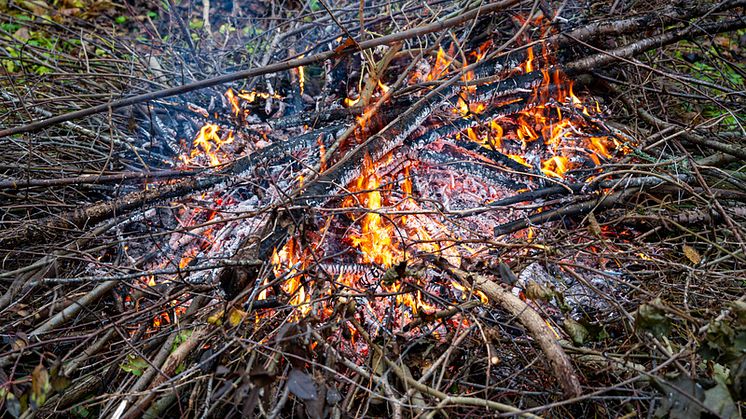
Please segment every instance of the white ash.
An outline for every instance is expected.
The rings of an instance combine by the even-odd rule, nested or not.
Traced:
[[[601,312],[610,310],[612,306],[604,296],[613,299],[619,292],[609,280],[590,272],[585,280],[597,289],[595,290],[573,277],[565,274],[551,275],[542,264],[535,262],[526,267],[518,276],[517,287],[525,289],[530,281],[554,290],[562,294],[565,302],[571,309],[570,315],[577,320],[581,318],[585,312]],[[605,294],[600,296],[598,291]]]

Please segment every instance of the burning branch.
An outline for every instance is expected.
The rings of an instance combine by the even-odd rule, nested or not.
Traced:
[[[15,416],[79,413],[80,405],[101,416],[310,416],[464,416],[484,412],[531,417],[546,410],[550,415],[644,413],[653,405],[653,382],[663,388],[708,386],[733,399],[716,405],[695,391],[690,408],[724,416],[736,406],[742,359],[735,359],[732,338],[742,332],[741,309],[712,308],[743,288],[736,275],[744,261],[742,135],[740,44],[732,32],[744,27],[743,0],[660,8],[645,4],[596,4],[506,0],[483,5],[427,2],[402,8],[377,2],[337,3],[291,2],[268,9],[263,3],[204,2],[197,16],[188,0],[158,13],[179,14],[176,26],[143,12],[136,23],[147,22],[193,52],[191,64],[158,33],[151,43],[105,56],[110,45],[58,43],[64,54],[38,70],[50,54],[35,37],[57,26],[0,17],[0,42],[24,41],[23,50],[3,47],[10,59],[0,98],[10,105],[0,136],[9,139],[0,184],[4,198],[0,311],[5,328],[0,353],[0,406]],[[146,68],[121,79],[105,70],[131,60],[139,48],[147,48]],[[153,91],[180,72],[199,81]],[[192,27],[200,17],[215,29],[203,40]],[[644,396],[624,400],[602,397],[611,388]],[[662,406],[682,406],[682,399],[664,392]],[[111,81],[103,91],[84,80],[94,76]],[[597,367],[606,353],[612,354],[609,372]],[[617,379],[630,373],[646,375],[622,382]],[[567,354],[580,354],[574,366]]]

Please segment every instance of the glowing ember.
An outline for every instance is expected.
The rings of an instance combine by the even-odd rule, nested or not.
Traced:
[[[520,89],[518,95],[478,101],[474,71],[462,71],[459,95],[445,104],[436,117],[425,120],[422,129],[437,129],[457,120],[467,122],[459,132],[426,146],[425,151],[437,156],[473,158],[487,164],[461,165],[466,174],[459,173],[446,158],[431,161],[394,155],[397,149],[375,162],[367,155],[360,171],[345,179],[347,194],[338,209],[327,205],[320,210],[333,212],[324,219],[308,217],[317,229],[294,229],[289,239],[275,248],[271,258],[272,273],[256,281],[253,301],[276,299],[282,308],[255,313],[257,319],[283,311],[293,321],[307,317],[323,321],[338,313],[340,295],[356,304],[355,317],[374,331],[383,328],[401,328],[421,314],[442,310],[472,298],[487,304],[487,296],[456,281],[417,265],[429,255],[441,258],[456,266],[473,260],[494,258],[494,248],[470,238],[490,236],[495,225],[508,221],[499,213],[455,223],[449,216],[474,204],[482,205],[535,187],[550,178],[554,181],[584,179],[604,161],[626,151],[624,146],[592,125],[602,112],[600,105],[575,96],[571,82],[555,65],[545,46],[541,55],[528,48],[526,61],[509,70],[512,75],[534,74],[536,82]],[[189,155],[180,157],[185,164],[217,166],[232,158],[234,133],[209,122],[200,129]],[[449,73],[485,58],[491,49],[490,41],[453,59],[455,46],[438,49],[435,59],[419,67],[410,84],[424,83],[425,92]],[[372,95],[384,96],[390,89],[380,80],[372,80],[365,90],[358,86],[358,97],[343,98],[344,107],[367,106],[357,120],[362,129],[338,150],[346,150],[366,140],[367,134],[381,128],[368,103]],[[206,253],[220,248],[221,228],[195,230],[192,246],[180,246],[179,270],[195,265]],[[279,94],[228,90],[224,93],[233,115],[244,125],[256,99],[280,99]],[[322,172],[339,161],[337,153],[327,156],[324,137],[319,135],[313,152],[323,157],[313,165]],[[210,221],[217,211],[184,211],[183,228]],[[286,171],[277,176],[287,183],[308,187],[315,182],[306,172]],[[515,103],[528,105],[505,115],[489,116],[488,110]],[[304,67],[298,67],[290,76],[296,78],[302,95],[307,81]],[[239,213],[243,208],[220,201],[218,194],[200,197]],[[531,228],[514,236],[530,242],[540,233]],[[355,346],[357,331],[348,325],[339,328]],[[526,180],[509,184],[502,176],[519,175],[524,172]],[[470,321],[456,316],[443,324],[464,326]],[[463,155],[448,154],[452,149],[463,149]],[[298,152],[300,163],[306,155]]]

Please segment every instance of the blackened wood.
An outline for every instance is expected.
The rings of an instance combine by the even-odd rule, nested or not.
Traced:
[[[310,56],[284,61],[258,68],[239,71],[183,85],[131,97],[111,102],[37,121],[24,125],[0,130],[0,138],[16,134],[36,131],[56,124],[110,111],[139,103],[177,95],[238,80],[251,78],[266,74],[276,73],[294,68],[316,64],[341,55],[346,55],[358,51],[358,49],[345,49],[340,51],[334,50]],[[504,0],[479,6],[452,18],[408,30],[357,43],[359,50],[366,50],[404,40],[443,30],[472,20],[476,17],[502,10],[519,2],[522,0]]]

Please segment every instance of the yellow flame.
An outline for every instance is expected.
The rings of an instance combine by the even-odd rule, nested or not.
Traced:
[[[361,251],[363,263],[374,263],[387,268],[392,266],[402,254],[395,245],[393,238],[393,226],[389,223],[384,221],[383,217],[376,211],[382,208],[382,195],[379,189],[380,181],[370,158],[366,157],[363,173],[356,181],[357,191],[364,191],[358,196],[364,206],[371,211],[367,212],[361,221],[361,234],[350,234],[351,245]]]
[[[220,128],[217,124],[208,123],[202,127],[193,142],[193,148],[191,154],[191,159],[194,159],[201,155],[206,156],[209,160],[211,166],[216,166],[221,164],[220,160],[217,153],[223,145],[231,143],[234,141],[234,135],[232,130],[228,131],[225,139],[222,139],[219,134]]]
[[[502,148],[502,139],[504,134],[502,126],[494,120],[490,120],[490,129],[489,142],[492,147],[496,149]]]
[[[298,68],[299,86],[301,96],[304,92],[305,80],[305,73],[304,68],[303,66],[299,66]]]
[[[252,92],[242,90],[236,95],[240,98],[245,100],[250,103],[254,102],[257,98],[266,99],[273,98],[278,99],[282,99],[282,96],[275,94],[271,94],[263,92],[251,91]]]
[[[303,282],[305,275],[299,272],[296,266],[300,262],[301,268],[304,268],[310,258],[305,255],[301,255],[295,239],[291,237],[280,250],[274,249],[271,259],[275,276],[279,277],[284,275],[287,279],[279,286],[283,291],[291,296],[288,303],[296,309],[295,316],[306,316],[312,309],[310,302],[311,295],[307,292]],[[308,281],[308,288],[313,287],[313,281]]]
[[[452,63],[453,59],[446,55],[445,51],[440,46],[436,56],[436,59],[429,74],[427,75],[426,80],[431,81],[439,79],[441,76],[447,69],[450,65]]]
[[[590,148],[594,151],[607,159],[612,157],[606,144],[606,137],[591,137],[590,140],[591,146]]]
[[[241,112],[241,108],[237,97],[234,92],[232,88],[229,88],[225,93],[225,95],[229,101],[233,110],[234,115],[238,117]]]
[[[358,98],[354,99],[349,98],[345,98],[343,102],[344,102],[345,107],[354,107],[360,100],[359,96]]]
[[[522,155],[512,154],[506,154],[508,157],[517,162],[525,166],[530,167],[529,163],[527,161]]]
[[[564,174],[570,167],[570,163],[568,158],[563,156],[555,156],[547,160],[542,163],[542,171],[546,176],[558,178],[562,178]]]
[[[455,280],[451,280],[451,286],[455,288],[461,292],[465,298],[469,293],[473,291],[473,294],[477,296],[484,305],[488,304],[489,300],[487,296],[482,292],[478,290],[470,290],[465,287],[459,282]]]

